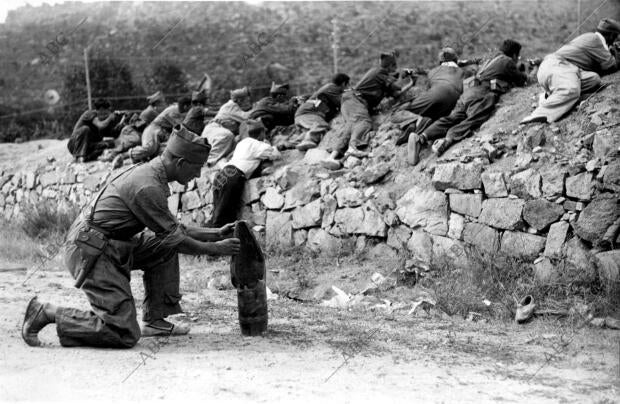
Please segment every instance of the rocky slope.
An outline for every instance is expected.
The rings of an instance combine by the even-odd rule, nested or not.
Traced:
[[[521,258],[529,262],[540,280],[551,283],[561,271],[576,269],[587,277],[617,283],[619,279],[620,177],[620,103],[617,99],[620,73],[604,78],[609,86],[581,103],[569,117],[556,124],[519,126],[517,122],[533,108],[538,90],[536,86],[515,90],[504,97],[495,114],[473,137],[453,147],[438,160],[424,150],[421,163],[413,169],[406,165],[405,146],[395,147],[395,140],[400,131],[389,114],[379,115],[370,158],[361,160],[350,157],[341,171],[328,171],[316,164],[326,153],[319,148],[308,152],[287,151],[271,175],[250,180],[245,191],[242,217],[250,222],[268,248],[286,250],[299,245],[330,257],[362,250],[375,259],[408,258],[408,263],[423,270],[448,262],[456,267],[467,267],[476,253],[498,254]],[[112,173],[106,163],[79,165],[42,162],[39,166],[1,174],[0,179],[0,210],[7,219],[17,219],[28,201],[39,205],[45,199],[61,207],[69,203],[84,204]],[[204,224],[212,212],[211,180],[215,171],[205,168],[202,177],[185,186],[172,183],[169,204],[183,222]],[[326,141],[337,132],[340,124],[337,120]]]

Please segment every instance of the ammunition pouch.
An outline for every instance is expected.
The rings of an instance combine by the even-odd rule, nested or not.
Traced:
[[[102,232],[95,229],[88,225],[79,230],[75,238],[74,242],[81,252],[82,261],[76,277],[75,287],[77,288],[81,287],[86,277],[90,272],[94,266],[97,260],[104,252],[108,244],[108,239]]]

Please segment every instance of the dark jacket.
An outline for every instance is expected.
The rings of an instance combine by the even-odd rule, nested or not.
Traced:
[[[329,121],[339,113],[341,105],[342,88],[333,83],[330,83],[323,86],[313,94],[311,96],[306,102],[299,107],[295,115],[298,116],[305,114],[317,114],[327,121]]]

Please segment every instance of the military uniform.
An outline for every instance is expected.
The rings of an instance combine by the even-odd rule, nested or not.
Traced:
[[[377,67],[369,70],[352,90],[343,92],[341,110],[345,123],[345,127],[337,145],[334,146],[334,150],[342,154],[346,151],[348,145],[357,148],[367,146],[369,141],[368,134],[372,128],[371,112],[376,108],[384,97],[388,96],[392,96],[401,91],[401,88],[395,84],[396,79],[387,68],[381,67]]]
[[[501,53],[485,63],[458,100],[450,115],[440,118],[423,131],[422,137],[427,141],[445,138],[444,150],[450,145],[470,136],[472,132],[488,119],[492,114],[501,94],[507,91],[511,87],[516,85],[521,86],[525,85],[528,76],[523,72],[519,71],[513,59]]]
[[[251,178],[263,160],[274,160],[280,156],[276,148],[263,141],[256,139],[265,129],[259,121],[250,120],[246,123],[248,135],[237,144],[230,160],[214,177],[212,190],[213,194],[213,213],[208,225],[212,227],[220,227],[226,224],[235,222],[238,218],[239,211],[242,205],[242,195],[247,180]]]
[[[329,130],[329,122],[339,113],[341,106],[342,88],[334,83],[328,83],[320,88],[304,103],[298,108],[295,114],[295,124],[307,130],[305,135],[303,141],[310,141],[317,144],[321,141],[321,136]]]
[[[277,126],[288,126],[294,124],[294,118],[297,105],[291,100],[284,102],[277,102],[271,95],[258,101],[252,110],[249,116],[250,119],[260,119],[268,132]]]
[[[133,168],[114,181],[103,191],[93,211],[91,226],[107,236],[109,243],[104,252],[97,260],[82,286],[91,305],[90,311],[67,308],[59,308],[56,321],[58,335],[63,346],[131,347],[140,339],[140,328],[137,321],[135,304],[130,287],[130,270],[143,269],[145,296],[143,303],[143,320],[149,322],[181,312],[179,285],[179,261],[175,248],[185,237],[184,228],[168,209],[167,198],[170,194],[167,177],[161,158],[156,158],[146,164]],[[82,253],[74,242],[79,230],[85,227],[90,215],[90,209],[86,209],[71,226],[65,247],[65,262],[73,276],[77,277],[81,265]]]
[[[112,120],[107,128],[100,130],[93,122],[97,117],[97,112],[93,110],[88,110],[83,113],[78,120],[69,139],[67,146],[71,154],[77,158],[82,158],[86,161],[94,160],[107,148],[113,147],[113,142],[103,141],[104,135],[111,134],[111,130],[116,124],[117,120]]]
[[[129,124],[125,125],[121,131],[120,136],[115,141],[115,146],[114,153],[121,153],[141,144],[141,134],[144,130],[158,115],[157,111],[150,105],[141,112],[135,121]]]
[[[239,128],[241,123],[248,119],[251,111],[243,111],[239,105],[235,101],[231,99],[221,106],[213,120],[205,126],[201,136],[206,138],[212,146],[211,152],[207,161],[208,165],[214,165],[220,160],[229,154],[234,148],[234,137],[239,134]]]
[[[430,86],[427,91],[423,92],[400,109],[403,109],[428,118],[433,121],[450,114],[463,91],[463,80],[464,74],[461,68],[455,62],[445,62],[428,72],[428,78],[430,82]]]
[[[616,70],[618,62],[607,46],[605,38],[599,32],[593,32],[580,35],[555,52],[545,57],[538,70],[537,77],[539,83],[545,92],[545,96],[540,99],[539,106],[527,117],[521,121],[525,123],[543,118],[548,122],[555,122],[568,113],[579,100],[582,93],[590,92],[598,88],[602,82],[599,73]],[[616,24],[616,29],[620,31],[620,25]]]
[[[179,111],[179,104],[173,104],[164,109],[144,130],[141,137],[141,145],[135,147],[130,150],[130,156],[133,162],[140,162],[147,161],[159,154],[163,149],[174,127],[182,122],[185,115]]]

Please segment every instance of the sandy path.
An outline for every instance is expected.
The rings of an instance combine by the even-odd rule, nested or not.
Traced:
[[[549,321],[542,321],[523,327],[503,323],[485,324],[453,320],[428,319],[361,311],[341,311],[281,299],[270,303],[270,331],[265,337],[241,338],[236,321],[236,305],[232,291],[193,289],[191,282],[204,276],[195,268],[184,272],[183,285],[191,291],[184,296],[186,314],[181,318],[194,324],[190,336],[159,341],[159,346],[153,345],[153,339],[144,339],[132,350],[119,350],[59,347],[53,326],[42,332],[43,348],[30,348],[20,340],[19,327],[27,299],[34,293],[61,304],[85,307],[85,300],[79,291],[72,288],[68,275],[57,269],[38,273],[23,286],[24,272],[0,272],[0,300],[5,308],[0,315],[0,399],[8,401],[79,400],[126,400],[179,399],[227,401],[287,402],[294,401],[365,402],[389,399],[393,402],[559,402],[617,402],[620,386],[619,365],[620,333],[607,330],[582,329],[577,331],[569,345],[547,364],[546,355],[553,353],[554,344],[573,335],[570,329],[559,330]],[[132,280],[137,301],[141,297],[140,272],[135,272]],[[330,374],[344,363],[343,352],[349,359],[330,379]]]

